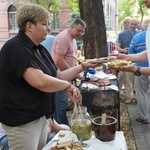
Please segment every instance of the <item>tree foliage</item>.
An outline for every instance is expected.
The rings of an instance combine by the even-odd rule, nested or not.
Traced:
[[[144,16],[148,16],[148,11],[146,5],[140,0],[138,0],[139,10],[138,8],[139,20],[142,22],[144,18]]]
[[[118,16],[119,26],[120,26],[124,18],[128,16],[132,16],[133,14],[133,7],[135,4],[135,0],[119,0],[119,1],[118,5],[119,3],[118,9],[119,7],[118,12]]]
[[[147,14],[147,9],[145,5],[146,4],[143,4],[141,0],[119,0],[119,1],[118,5],[119,3],[118,9],[119,7],[118,12],[118,16],[119,26],[121,26],[121,24],[124,18],[128,16],[132,17],[136,17],[136,18],[140,20],[138,21],[143,21],[144,16],[148,15]]]
[[[80,18],[80,14],[79,5],[79,0],[67,0],[67,3],[71,11],[71,16],[72,16],[71,20],[68,21],[73,22],[75,19]]]
[[[79,13],[79,0],[67,0],[68,5],[70,9],[73,13]]]
[[[89,7],[90,4],[92,8],[92,5],[97,4],[97,1],[87,0],[67,0],[69,6],[73,14],[76,14],[80,9],[80,12],[83,12],[84,16],[81,13],[81,18],[88,24],[87,26],[87,30],[90,30],[84,39],[84,44],[86,48],[85,56],[88,52],[88,55],[85,57],[90,57],[94,55],[101,54],[99,53],[103,51],[101,50],[99,50],[97,51],[99,45],[96,43],[94,42],[98,40],[101,39],[100,41],[98,42],[105,41],[105,39],[102,39],[100,38],[104,37],[105,33],[102,34],[103,36],[98,36],[92,37],[91,32],[91,30],[94,35],[95,33],[93,29],[93,31],[88,28],[91,28],[91,24],[94,25],[91,22],[95,22],[94,21],[93,19],[101,10],[99,9],[98,11],[96,7],[97,14],[93,17],[92,15],[93,13],[95,10],[94,8],[90,10]],[[141,0],[118,0],[119,4],[118,8],[118,27],[120,27],[124,18],[128,16],[132,17],[136,17],[141,21],[143,21],[144,15],[148,14],[147,13],[147,9],[143,3],[142,4]],[[78,3],[81,3],[84,2],[85,8],[83,5],[78,11]],[[92,53],[89,47],[87,48],[86,46],[88,45],[89,46],[93,45],[91,46],[96,50],[96,54],[95,51],[93,51]],[[88,15],[84,13],[85,11],[89,12],[91,15],[92,16],[89,16],[85,19],[85,17],[84,15]],[[89,39],[89,42],[86,38],[88,37],[92,39],[95,38],[95,40],[91,42]],[[103,42],[100,44],[105,46],[105,44]],[[98,31],[96,27],[94,29]],[[101,28],[98,29],[100,29],[99,32],[101,32]],[[97,18],[97,20],[100,20],[100,19]],[[104,27],[103,30],[106,30]],[[102,0],[100,1],[102,4]],[[92,21],[90,22],[88,22],[90,20]],[[101,22],[105,23],[101,20]],[[88,2],[89,4],[89,5],[87,4]],[[88,17],[89,17],[89,19],[88,21]],[[98,37],[96,38],[94,37]],[[96,45],[96,49],[95,47]],[[95,54],[93,54],[94,52]]]
[[[62,0],[33,0],[34,2],[42,6],[48,10],[48,11],[52,13],[56,13],[60,11],[61,1]]]

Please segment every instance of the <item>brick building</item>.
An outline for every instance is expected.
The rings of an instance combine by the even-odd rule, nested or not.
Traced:
[[[105,20],[106,26],[109,31],[112,30],[117,32],[118,28],[117,24],[118,26],[118,0],[103,0],[104,8]]]
[[[17,9],[17,5],[15,5],[19,2],[28,2],[25,0],[0,0],[0,50],[2,46],[9,38],[10,38],[14,36],[18,31],[17,25],[15,19],[15,14]],[[52,34],[56,35],[58,33],[66,28],[68,28],[69,24],[68,20],[71,18],[70,12],[66,4],[66,1],[68,0],[61,0],[62,5],[61,6],[60,12],[56,15],[56,14],[51,15],[53,16],[53,20],[51,24],[52,26]],[[117,6],[118,0],[103,0],[104,9],[104,13],[106,17],[107,15],[108,20],[106,20],[106,24],[107,26],[111,26],[113,30],[117,31],[117,26],[118,22],[117,17]],[[27,1],[32,2],[32,0],[29,0]]]
[[[17,8],[17,4],[16,6],[15,1],[17,2],[17,0],[4,0],[0,0],[0,49],[4,43],[10,38],[14,36],[18,31],[17,25],[15,19],[15,15]],[[69,10],[66,5],[66,0],[60,0],[62,1],[61,10],[59,14],[57,15],[52,15],[55,19],[56,20],[52,22],[52,34],[56,34],[61,31],[68,27],[69,23],[68,20],[71,18]]]

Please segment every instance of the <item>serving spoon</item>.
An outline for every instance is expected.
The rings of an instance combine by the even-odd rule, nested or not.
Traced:
[[[101,124],[103,125],[106,124],[106,113],[103,113],[102,116]]]

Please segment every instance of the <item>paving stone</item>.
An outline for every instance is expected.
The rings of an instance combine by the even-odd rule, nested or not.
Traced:
[[[135,104],[130,103],[132,104],[127,104],[127,108],[128,110],[129,116],[131,123],[135,139],[137,147],[137,150],[150,150],[150,124],[143,124],[136,121],[135,120],[136,116],[137,118],[137,105]],[[150,115],[150,111],[149,110],[149,115]],[[150,103],[149,101],[149,105],[150,106]],[[150,107],[149,106],[149,109],[150,109]]]

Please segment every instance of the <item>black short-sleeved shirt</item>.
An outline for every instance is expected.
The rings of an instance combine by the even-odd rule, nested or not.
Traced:
[[[32,121],[41,117],[45,115],[47,118],[52,116],[54,106],[53,102],[54,102],[55,93],[49,93],[43,92],[29,85],[22,77],[25,70],[30,67],[33,67],[43,71],[44,73],[54,77],[56,77],[56,72],[57,68],[54,63],[50,55],[45,48],[41,45],[36,46],[30,39],[27,35],[20,31],[16,36],[5,43],[0,52],[0,122],[1,122],[9,126],[16,126],[24,124]],[[42,57],[38,56],[37,49],[42,53]]]

